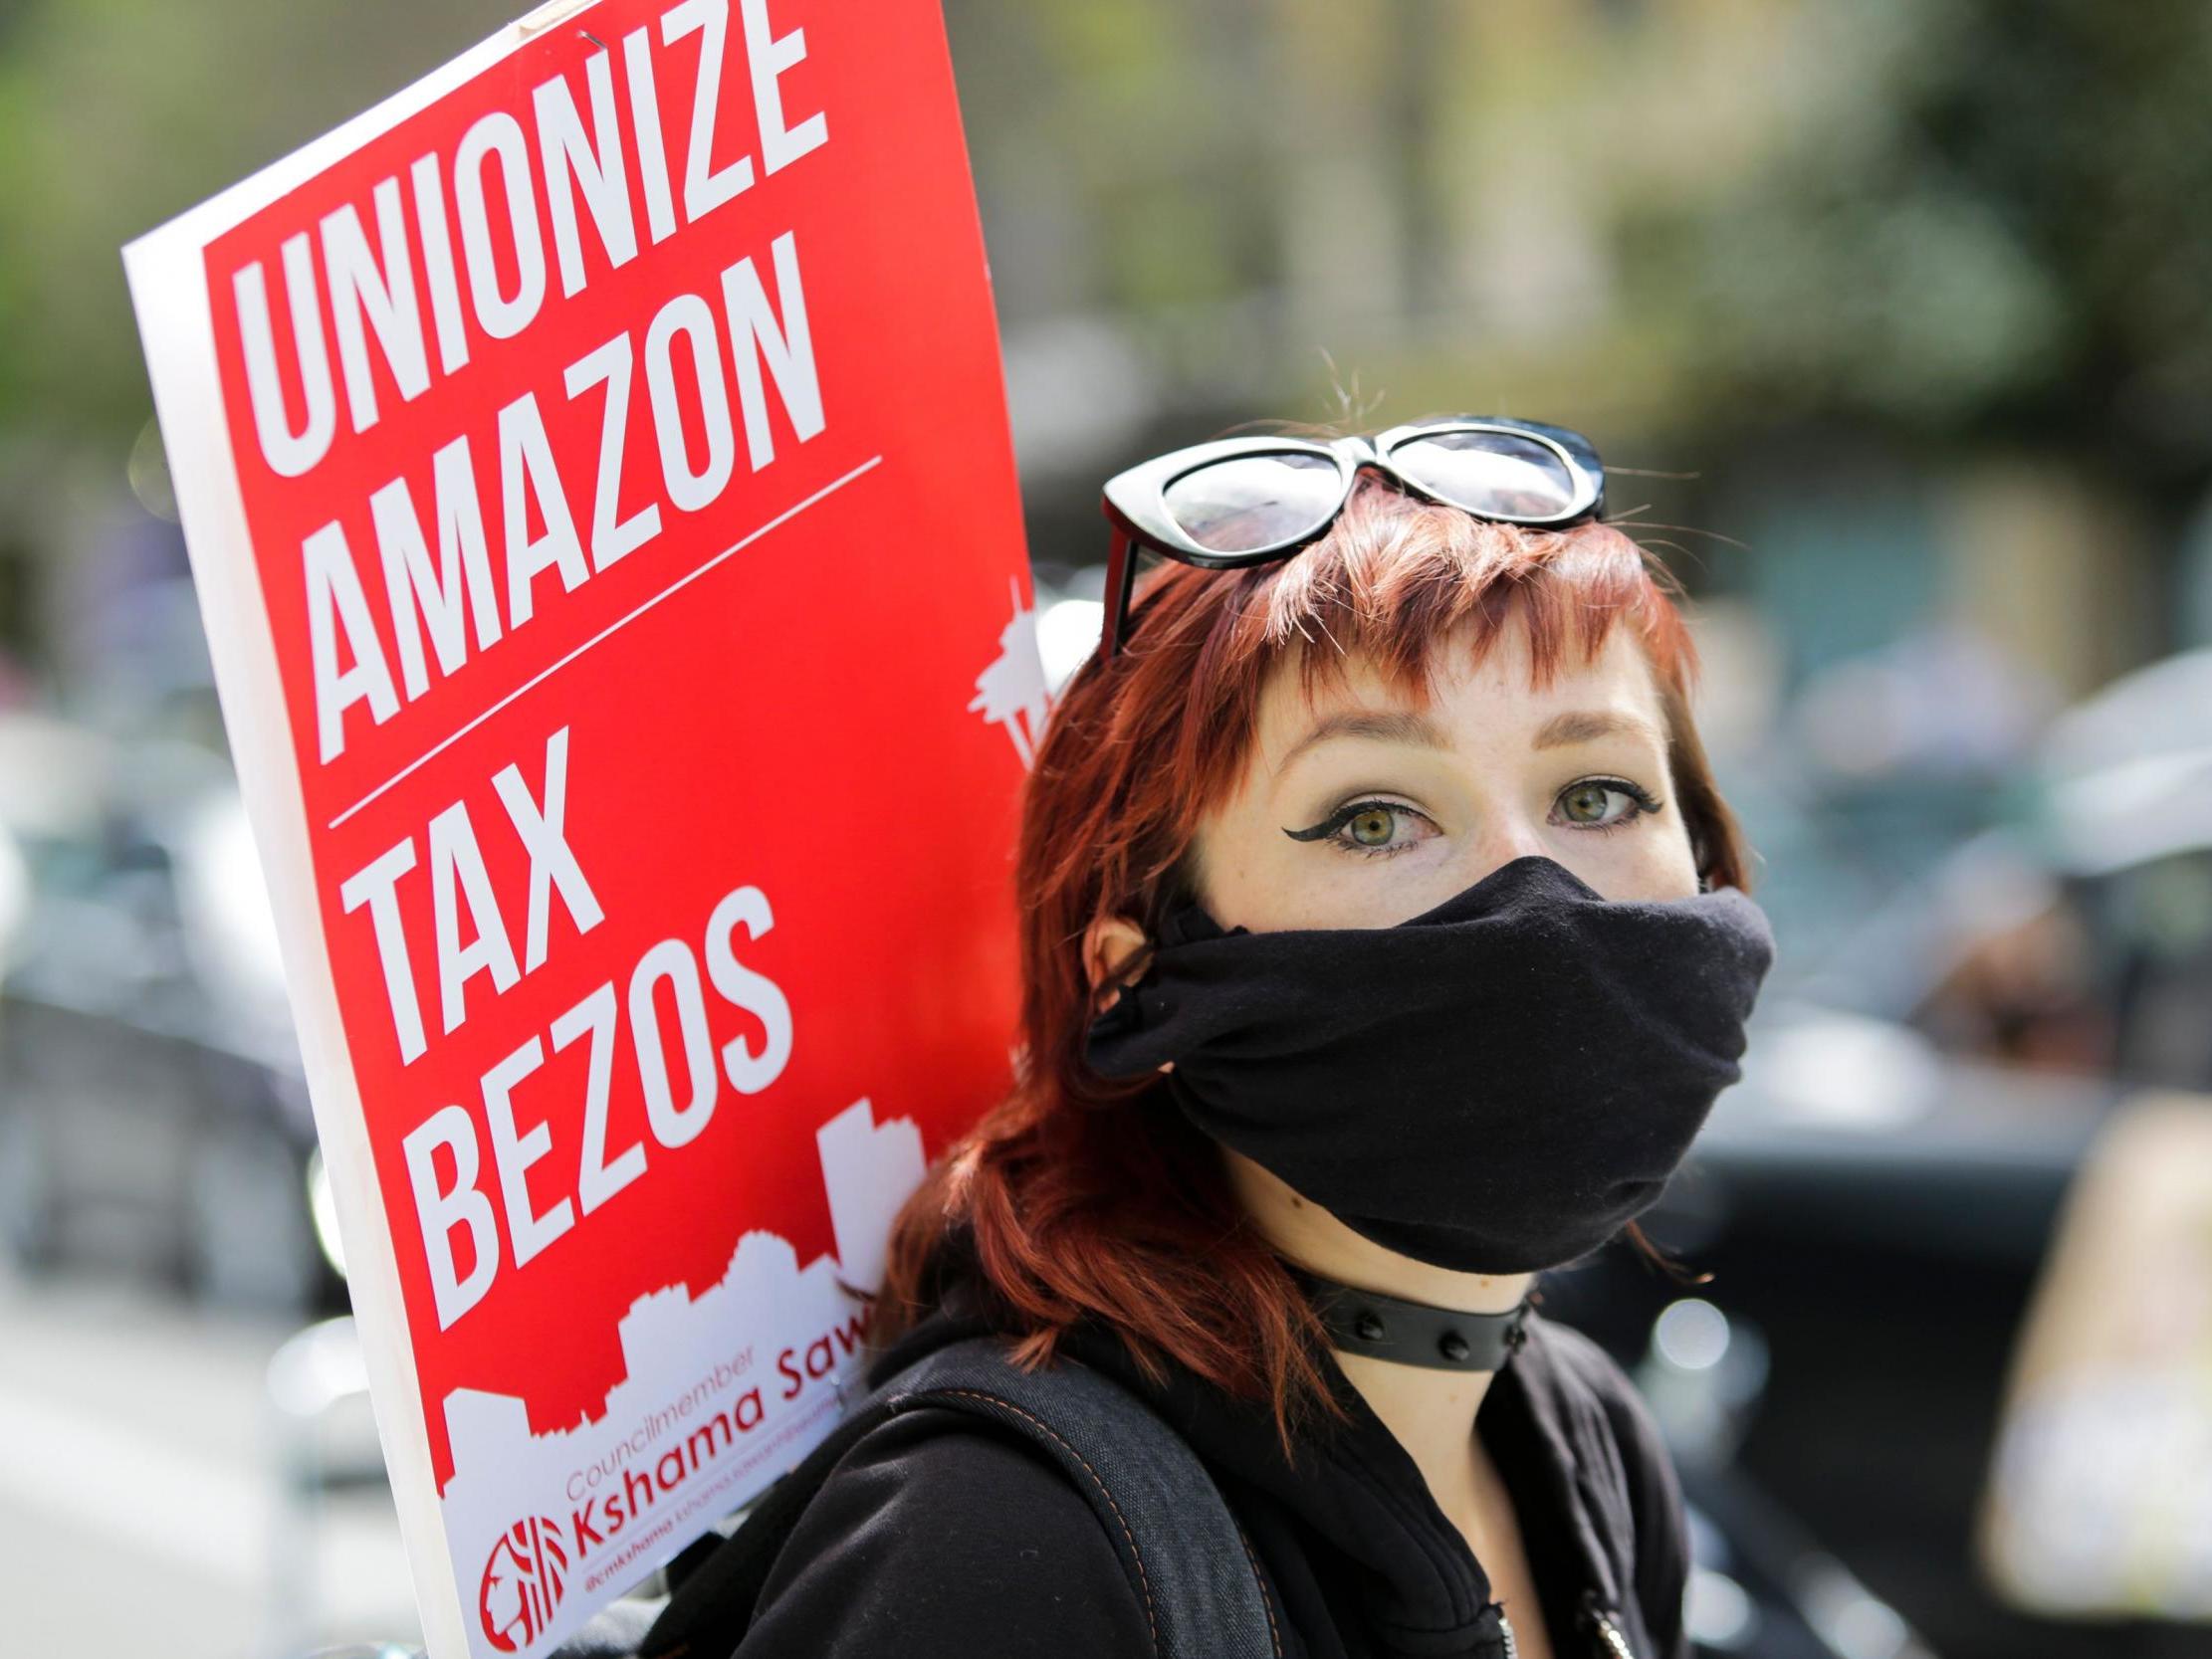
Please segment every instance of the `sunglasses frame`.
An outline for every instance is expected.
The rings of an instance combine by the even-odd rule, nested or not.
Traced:
[[[1287,558],[1324,535],[1341,512],[1361,469],[1376,468],[1409,494],[1462,510],[1484,519],[1542,527],[1563,527],[1602,515],[1606,477],[1597,450],[1584,435],[1567,428],[1505,416],[1452,415],[1400,425],[1373,436],[1351,435],[1328,440],[1259,436],[1214,440],[1168,452],[1115,475],[1104,486],[1101,508],[1113,530],[1109,555],[1102,637],[1105,656],[1111,661],[1125,643],[1138,546],[1207,570],[1242,568]],[[1331,461],[1339,474],[1336,506],[1311,529],[1263,547],[1229,552],[1205,547],[1179,528],[1165,507],[1165,493],[1174,483],[1207,466],[1243,456],[1302,453]],[[1410,441],[1465,432],[1494,432],[1535,442],[1558,458],[1575,488],[1568,508],[1548,516],[1508,515],[1470,506],[1409,477],[1393,463],[1392,453]]]

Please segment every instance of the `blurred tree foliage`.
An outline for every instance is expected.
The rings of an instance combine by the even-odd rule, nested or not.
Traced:
[[[1809,15],[1843,84],[1734,190],[1690,204],[1658,200],[1623,223],[1626,265],[1650,292],[1681,296],[1701,350],[1682,395],[1719,420],[1730,403],[1760,419],[1821,414],[1858,417],[1914,431],[2080,445],[2112,471],[2149,485],[2163,475],[2201,486],[2212,447],[2212,160],[2204,119],[2212,104],[2212,9],[2195,0],[2139,0],[2122,8],[2088,0],[1887,0]]]
[[[96,445],[117,459],[147,417],[149,398],[118,252],[123,243],[322,132],[489,33],[517,9],[502,0],[374,0],[373,4],[310,5],[278,0],[0,0],[0,437],[36,434],[42,447]]]
[[[1167,371],[1240,395],[1316,374],[1315,339],[1348,340],[1415,394],[1475,383],[1513,394],[1518,350],[1556,395],[1626,377],[1651,424],[1680,428],[1835,415],[1926,435],[1999,433],[2107,448],[2122,471],[2199,473],[2212,439],[2212,9],[2195,0],[1620,0],[1524,9],[1410,0],[1383,8],[1317,0],[1059,0],[1045,6],[947,0],[1003,318],[1094,312],[1148,328]],[[117,258],[118,245],[402,85],[508,19],[514,1],[12,0],[0,16],[0,438],[31,433],[116,455],[145,418],[146,387]],[[1589,321],[1548,334],[1520,325],[1520,301],[1564,285],[1588,288]],[[1452,228],[1470,198],[1503,188],[1500,238]]]

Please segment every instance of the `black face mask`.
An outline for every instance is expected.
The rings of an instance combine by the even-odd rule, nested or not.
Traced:
[[[1085,1058],[1104,1077],[1141,1077],[1172,1061],[1165,1088],[1200,1131],[1259,1163],[1364,1236],[1408,1257],[1454,1270],[1508,1275],[1563,1265],[1593,1251],[1659,1198],[1721,1091],[1739,1078],[1746,1021],[1775,950],[1766,916],[1746,894],[1729,887],[1673,901],[1608,901],[1552,858],[1516,858],[1438,908],[1393,928],[1226,933],[1194,903],[1168,916],[1146,973],[1091,1025]]]

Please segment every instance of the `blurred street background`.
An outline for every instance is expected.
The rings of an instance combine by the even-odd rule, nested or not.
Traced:
[[[1746,1073],[1648,1230],[1711,1280],[1687,1289],[1618,1259],[1546,1282],[1547,1303],[1633,1364],[1673,1440],[1701,1531],[1692,1622],[1704,1652],[1856,1659],[2212,1655],[2212,9],[2186,0],[1558,0],[1539,6],[1468,0],[948,0],[946,9],[999,315],[1048,674],[1064,678],[1095,640],[1106,539],[1098,484],[1138,458],[1265,416],[1379,427],[1434,412],[1512,413],[1584,430],[1612,468],[1611,510],[1693,593],[1707,747],[1760,856],[1756,887],[1783,943]],[[515,15],[509,3],[8,0],[0,4],[0,1626],[9,1652],[288,1657],[335,1640],[418,1636],[356,1368],[265,899],[235,792],[117,248],[441,63]]]

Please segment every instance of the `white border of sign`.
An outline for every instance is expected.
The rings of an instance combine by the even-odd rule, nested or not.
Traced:
[[[317,1126],[332,1187],[378,1428],[432,1659],[466,1659],[465,1613],[447,1550],[394,1256],[335,994],[312,864],[303,789],[286,721],[275,643],[268,623],[222,403],[203,254],[211,241],[520,49],[548,29],[588,12],[599,0],[551,1],[373,107],[124,247],[122,255],[213,662],[217,692],[275,914]]]

